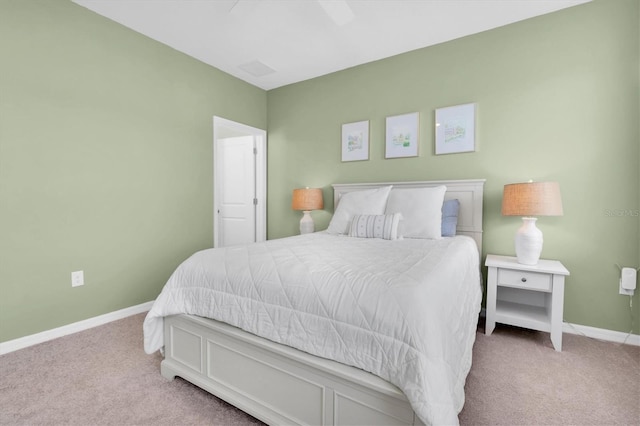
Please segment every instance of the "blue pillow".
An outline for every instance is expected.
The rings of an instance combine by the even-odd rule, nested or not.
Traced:
[[[456,236],[456,230],[458,218],[459,208],[459,199],[452,199],[443,201],[442,212],[441,235],[444,237],[449,237]]]

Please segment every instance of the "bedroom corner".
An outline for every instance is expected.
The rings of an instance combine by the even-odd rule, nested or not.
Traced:
[[[266,128],[266,92],[215,69],[66,0],[0,1],[0,219],[0,343],[153,301],[175,267],[195,250],[212,247],[212,116],[218,115]],[[84,286],[71,288],[71,271],[84,270]]]

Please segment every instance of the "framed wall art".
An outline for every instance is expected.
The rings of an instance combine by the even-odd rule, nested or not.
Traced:
[[[470,152],[475,151],[475,103],[470,103],[461,105],[436,109],[435,116],[435,155],[455,153]]]
[[[342,162],[369,160],[369,120],[344,124],[342,126]]]
[[[419,140],[418,136],[419,122],[419,115],[418,112],[401,115],[386,117],[386,133],[385,158],[418,157],[418,146]]]

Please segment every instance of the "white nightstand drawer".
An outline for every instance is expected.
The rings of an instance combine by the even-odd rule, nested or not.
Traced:
[[[505,269],[498,269],[498,285],[512,287],[535,290],[540,291],[551,292],[552,288],[552,276],[553,275],[526,271],[521,271]]]

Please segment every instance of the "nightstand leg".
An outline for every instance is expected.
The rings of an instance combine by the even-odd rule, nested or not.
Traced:
[[[487,291],[486,306],[486,314],[485,335],[491,335],[495,328],[495,324],[497,289],[497,268],[493,267],[489,267],[488,270]]]
[[[551,298],[551,340],[555,350],[558,351],[562,351],[562,335],[563,317],[564,295],[564,276],[558,275],[553,275],[553,288]]]

